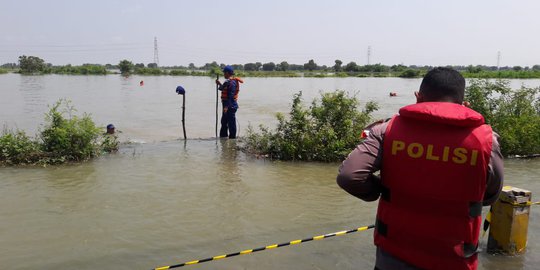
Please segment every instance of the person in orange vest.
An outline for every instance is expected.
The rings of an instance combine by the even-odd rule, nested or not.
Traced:
[[[224,76],[226,80],[223,84],[218,80],[216,80],[216,84],[220,87],[218,88],[221,92],[221,100],[223,109],[222,114],[221,120],[220,137],[225,138],[236,139],[237,130],[236,123],[236,113],[239,107],[237,102],[240,89],[240,83],[244,83],[240,78],[234,77],[234,69],[230,66],[225,66],[223,70]]]
[[[491,205],[499,196],[503,181],[503,161],[496,135],[485,122],[483,116],[463,105],[465,81],[459,72],[448,68],[435,68],[426,74],[416,95],[417,103],[401,108],[398,114],[386,121],[382,121],[371,126],[367,136],[341,165],[336,183],[350,194],[368,202],[379,199],[374,237],[376,252],[375,269],[386,270],[422,269],[475,270],[478,264],[477,251],[480,231],[482,206]],[[374,174],[380,170],[380,177]]]

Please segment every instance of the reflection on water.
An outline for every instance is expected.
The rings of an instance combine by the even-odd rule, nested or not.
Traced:
[[[44,94],[45,85],[44,84],[44,76],[21,76],[20,84],[19,89],[23,97],[24,103],[24,114],[30,114],[36,111],[40,106],[46,102]]]
[[[118,154],[110,155],[82,164],[45,167],[20,167],[0,168],[0,265],[16,269],[145,269],[230,252],[373,224],[377,203],[365,203],[345,193],[335,183],[338,164],[289,162],[279,162],[255,159],[237,150],[237,140],[171,140],[180,137],[180,100],[173,90],[180,83],[187,89],[186,125],[189,136],[208,138],[214,134],[215,86],[210,78],[189,77],[51,76],[22,76],[10,74],[0,76],[0,123],[19,126],[31,132],[40,122],[47,105],[62,97],[70,98],[80,111],[90,112],[99,124],[114,123],[128,139],[149,141],[149,143],[124,145]],[[419,80],[345,78],[310,79],[248,78],[241,95],[239,117],[243,129],[249,124],[272,124],[277,111],[287,112],[291,95],[301,89],[307,102],[323,91],[338,89],[357,91],[361,101],[376,100],[383,104],[379,117],[386,117],[403,105],[413,102],[412,91],[418,87]],[[199,269],[372,269],[375,254],[370,231],[194,266]],[[479,269],[536,269],[539,262],[540,234],[539,209],[533,208],[530,221],[528,250],[525,255],[514,257],[496,257],[481,253]],[[529,189],[535,194],[540,193],[540,160],[506,160],[505,183]],[[386,96],[390,89],[399,96],[391,99]],[[540,85],[540,80],[527,80],[530,86]],[[146,81],[143,87],[138,85],[140,80]]]

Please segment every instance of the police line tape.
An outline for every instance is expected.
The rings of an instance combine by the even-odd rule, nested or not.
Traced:
[[[182,267],[201,263],[223,259],[240,255],[244,255],[266,250],[303,243],[315,240],[320,240],[332,237],[337,236],[373,229],[375,225],[365,226],[354,229],[321,235],[299,240],[295,240],[279,244],[275,244],[257,248],[245,250],[233,253],[206,258],[205,259],[189,261],[187,262],[174,265],[158,267],[152,270],[163,270]]]

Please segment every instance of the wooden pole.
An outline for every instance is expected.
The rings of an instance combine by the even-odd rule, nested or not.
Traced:
[[[216,83],[216,99],[215,104],[216,108],[215,117],[215,132],[216,140],[218,137],[218,120],[219,110],[218,106],[219,94],[219,87]],[[219,75],[218,73],[216,81],[217,80],[219,80]]]
[[[182,124],[184,139],[187,140],[185,125],[185,93],[183,96],[182,114]]]

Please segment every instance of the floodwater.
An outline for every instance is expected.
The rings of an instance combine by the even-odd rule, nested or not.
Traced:
[[[102,126],[113,122],[122,133],[122,138],[133,143],[124,145],[119,153],[105,156],[86,163],[45,167],[14,167],[0,168],[0,269],[146,269],[188,261],[373,224],[377,204],[362,202],[340,190],[334,182],[339,164],[264,161],[248,156],[236,150],[236,141],[213,140],[215,117],[215,86],[212,79],[201,77],[133,77],[126,79],[119,76],[24,76],[8,74],[0,76],[0,124],[19,128],[33,134],[42,121],[48,105],[60,98],[68,98],[79,111],[91,113],[95,121]],[[375,117],[388,117],[400,107],[414,101],[412,92],[417,89],[420,81],[394,78],[248,78],[240,93],[239,123],[243,131],[250,123],[255,126],[262,123],[273,126],[275,112],[287,112],[293,94],[301,90],[307,103],[320,92],[341,89],[356,93],[362,103],[373,99],[382,105]],[[375,251],[372,241],[372,232],[368,231],[198,265],[187,267],[195,269],[372,269]],[[540,209],[532,208],[527,253],[517,257],[498,257],[481,253],[479,269],[537,269],[540,262]],[[535,195],[540,193],[540,160],[506,160],[505,183],[531,190]],[[181,97],[173,93],[177,84],[186,87],[186,125],[189,141],[178,140],[181,134],[180,121]],[[512,85],[539,86],[540,80],[516,81]],[[397,98],[387,97],[390,91],[399,93]]]

